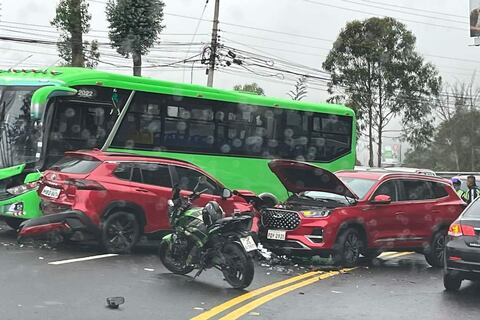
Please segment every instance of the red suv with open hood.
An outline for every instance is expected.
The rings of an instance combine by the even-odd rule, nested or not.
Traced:
[[[204,206],[210,201],[217,201],[227,215],[243,212],[252,212],[252,206],[246,199],[255,195],[245,191],[233,193],[221,183],[200,168],[185,161],[163,158],[144,157],[127,154],[116,154],[97,151],[66,152],[65,157],[44,173],[38,192],[41,197],[44,216],[24,222],[19,234],[20,238],[55,233],[74,240],[93,235],[100,239],[105,249],[110,252],[119,252],[128,251],[138,240],[141,235],[150,235],[167,232],[170,228],[167,210],[167,202],[172,196],[172,186],[177,185],[182,189],[182,195],[189,194],[200,180],[200,189],[207,190],[193,204],[197,206]]]
[[[266,247],[278,252],[290,254],[332,255],[336,263],[348,266],[355,265],[361,255],[370,258],[376,257],[383,250],[423,252],[430,265],[439,266],[443,264],[444,238],[450,225],[462,212],[464,205],[448,181],[441,178],[423,175],[380,171],[344,171],[334,174],[328,171],[306,163],[286,160],[274,160],[269,163],[270,169],[274,172],[291,195],[285,202],[274,208],[265,209],[262,213],[260,236]]]

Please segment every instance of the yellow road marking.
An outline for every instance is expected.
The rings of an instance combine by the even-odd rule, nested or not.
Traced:
[[[379,258],[381,258],[396,254],[399,252],[392,251],[388,251],[386,252],[382,252],[379,256]]]
[[[338,271],[333,271],[325,273],[291,285],[278,290],[272,292],[266,295],[256,299],[233,311],[221,318],[220,320],[235,320],[239,318],[249,312],[270,301],[296,289],[309,285],[321,280],[340,274],[340,273],[352,270],[353,269],[345,269]]]
[[[399,257],[412,254],[415,252],[401,252],[399,253],[393,254],[386,257],[381,257],[384,258],[386,260],[388,260]]]
[[[297,281],[317,275],[321,274],[320,271],[313,271],[304,274],[286,279],[249,292],[237,297],[227,301],[209,310],[204,312],[193,318],[190,320],[204,320],[209,319],[214,316],[238,304],[261,294],[266,292]]]

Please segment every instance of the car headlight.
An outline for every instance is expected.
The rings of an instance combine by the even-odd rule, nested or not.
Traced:
[[[38,182],[30,182],[32,183],[28,183],[13,187],[6,190],[9,194],[14,195],[20,195],[29,191],[34,190],[38,188]]]
[[[331,214],[331,212],[334,210],[330,209],[323,209],[319,210],[310,210],[300,211],[300,215],[301,214],[306,218],[317,218],[326,217]]]

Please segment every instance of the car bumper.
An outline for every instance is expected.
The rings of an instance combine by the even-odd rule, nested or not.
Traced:
[[[87,233],[95,235],[99,235],[99,229],[91,220],[87,215],[80,211],[71,210],[73,211],[69,211],[48,215],[26,221],[21,224],[18,236],[18,241],[27,238],[43,238],[49,234],[54,233],[59,233],[65,235],[72,235],[76,232]]]
[[[0,200],[0,217],[10,217],[24,219],[29,219],[36,218],[42,216],[42,213],[40,209],[40,199],[37,194],[36,190],[32,190],[20,195],[5,199]]]
[[[312,230],[309,230],[309,234],[297,234],[295,230],[287,231],[285,240],[275,240],[267,239],[267,231],[262,229],[259,233],[260,240],[263,246],[268,249],[279,254],[309,256],[318,255],[328,257],[332,252],[332,250],[327,243],[323,241],[323,236],[316,234],[312,234]]]
[[[453,240],[447,243],[445,250],[445,270],[446,272],[458,275],[463,279],[476,280],[480,280],[480,248],[471,247],[467,245],[463,239],[456,240]]]

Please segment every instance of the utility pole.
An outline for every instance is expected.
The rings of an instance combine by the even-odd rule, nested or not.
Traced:
[[[213,85],[214,73],[216,60],[216,56],[218,43],[218,35],[219,13],[219,8],[220,0],[215,0],[215,4],[213,24],[212,33],[210,58],[208,72],[207,86],[212,87]]]

